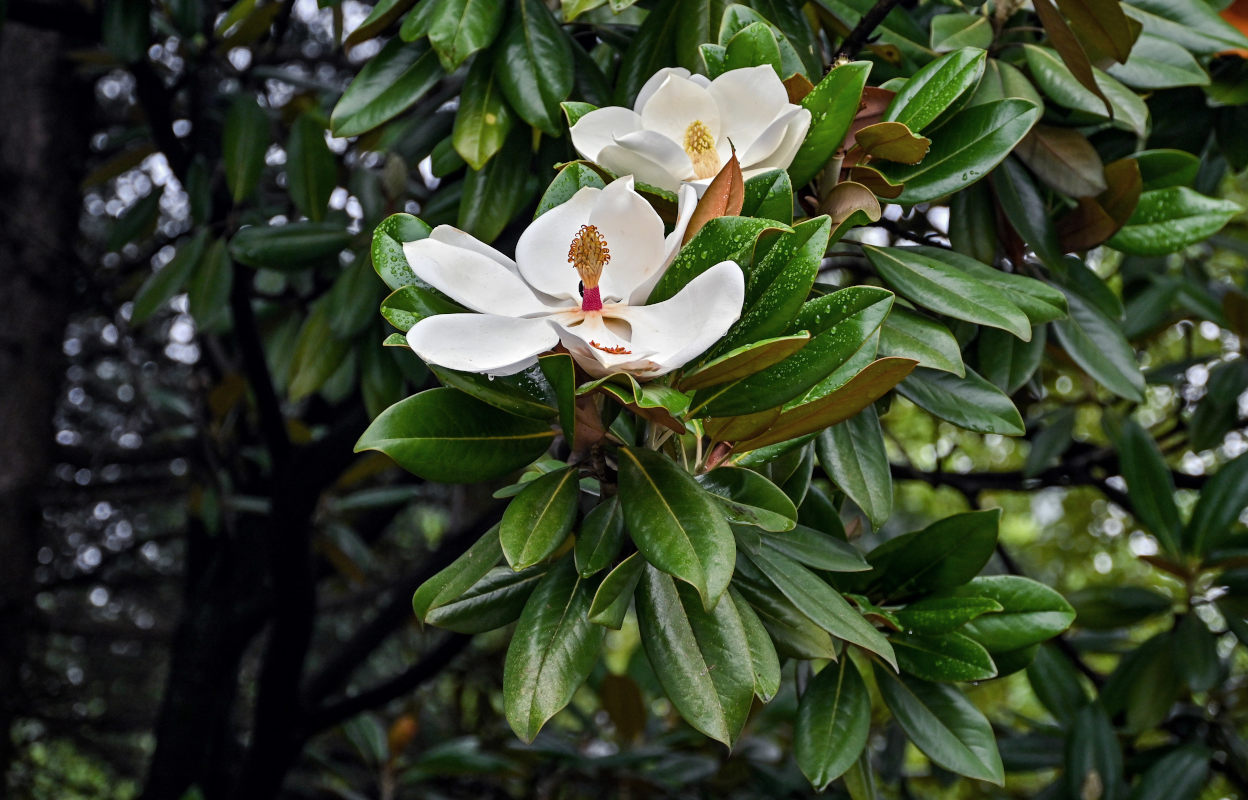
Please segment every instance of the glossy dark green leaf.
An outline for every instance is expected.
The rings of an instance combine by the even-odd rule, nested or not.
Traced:
[[[434,365],[429,367],[443,385],[463,392],[494,407],[518,416],[534,419],[548,421],[555,417],[556,410],[545,394],[545,387],[537,370],[532,368],[510,376],[489,377],[478,373],[457,371]]]
[[[380,309],[381,315],[392,325],[405,333],[421,320],[433,315],[447,313],[466,313],[466,309],[432,290],[416,284],[411,284],[394,291],[382,301]]]
[[[635,591],[646,567],[646,562],[640,553],[633,553],[614,568],[603,579],[595,594],[588,613],[591,622],[618,631],[623,625],[628,609],[631,607]]]
[[[772,549],[812,569],[833,572],[861,572],[869,570],[870,566],[856,547],[835,536],[800,523],[789,531],[761,535],[762,546]]]
[[[474,60],[460,94],[460,105],[456,114],[452,137],[454,149],[473,170],[480,170],[503,147],[514,121],[513,113],[503,98],[492,60],[484,55]],[[485,4],[485,0],[464,0],[474,6]]]
[[[1069,319],[1055,323],[1054,328],[1058,341],[1076,363],[1106,389],[1124,399],[1139,402],[1143,399],[1144,379],[1137,364],[1134,351],[1126,340],[1119,325],[1108,318],[1085,298],[1071,291],[1066,291],[1070,314]]]
[[[475,52],[489,45],[497,35],[502,25],[505,8],[504,4],[487,0],[438,0],[437,6],[431,13],[428,24],[427,36],[445,71],[450,74]]]
[[[817,791],[821,791],[850,768],[866,746],[871,720],[871,701],[865,683],[852,660],[847,657],[825,667],[808,685],[800,700],[794,728],[794,755],[801,770]]]
[[[1047,640],[1066,630],[1075,619],[1075,609],[1054,589],[1024,577],[1012,575],[976,577],[956,591],[957,595],[967,597],[985,597],[995,601],[1003,607],[1001,611],[983,615],[967,623],[961,631],[995,653],[1016,650]]]
[[[647,656],[666,694],[683,718],[704,734],[730,747],[744,725],[753,698],[755,681],[746,632],[735,603],[725,596],[711,611],[703,611],[701,600],[683,586],[679,586],[666,574],[648,567],[644,570],[636,601],[640,637]]]
[[[900,122],[916,133],[920,132],[978,84],[984,72],[987,54],[985,50],[973,47],[965,47],[949,53],[927,64],[911,76],[893,99],[883,116],[883,120]]]
[[[997,676],[997,668],[985,647],[969,637],[956,632],[936,635],[899,633],[891,635],[890,640],[895,650],[900,668],[906,673],[925,680],[949,682],[987,680]]]
[[[797,509],[792,500],[777,486],[757,472],[736,467],[721,467],[697,477],[702,487],[721,501],[730,522],[752,525],[770,531],[789,531],[796,525]]]
[[[1143,192],[1134,213],[1123,227],[1107,243],[1110,247],[1135,255],[1163,255],[1204,240],[1221,229],[1232,218],[1244,210],[1238,205],[1228,200],[1207,197],[1183,185]]]
[[[779,77],[783,72],[780,47],[769,26],[764,22],[754,22],[736,33],[726,44],[724,66],[728,70],[764,65],[771,65]]]
[[[581,162],[574,162],[561,169],[544,193],[536,208],[535,219],[555,207],[568,201],[582,188],[605,188],[605,182],[597,171]]]
[[[338,254],[350,243],[353,235],[338,223],[295,222],[279,226],[255,225],[240,229],[230,242],[230,253],[235,260],[250,267],[290,271],[336,263]]]
[[[1174,88],[1184,86],[1207,86],[1210,82],[1209,75],[1187,49],[1169,40],[1150,34],[1144,34],[1136,42],[1126,63],[1110,65],[1107,70],[1108,74],[1129,86],[1138,90]]]
[[[1024,340],[1031,339],[1031,326],[1027,317],[1005,293],[966,274],[958,265],[966,257],[936,248],[880,248],[864,245],[863,249],[869,260],[884,279],[900,293],[922,307],[959,319],[1005,330]]]
[[[207,246],[201,258],[195,263],[187,289],[188,309],[201,329],[214,330],[227,318],[230,296],[234,278],[234,267],[223,239],[218,239]],[[330,354],[330,365],[336,360]]]
[[[747,638],[754,678],[754,695],[764,702],[770,701],[780,689],[781,679],[781,667],[776,649],[766,628],[754,610],[734,587],[730,587],[728,598],[735,606]]]
[[[610,565],[620,551],[626,536],[622,511],[617,497],[612,497],[596,506],[586,515],[578,535],[574,551],[575,562],[582,577],[588,577]]]
[[[692,280],[709,268],[725,260],[736,260],[740,265],[742,256],[748,260],[758,237],[765,230],[778,227],[779,223],[769,220],[740,217],[719,217],[711,220],[684,246],[656,284],[649,297],[648,304],[654,304],[673,297]]]
[[[270,144],[268,116],[252,95],[247,94],[236,96],[227,114],[223,134],[223,147],[222,156],[224,161],[226,182],[234,202],[239,203],[254,191],[264,167],[265,154]]]
[[[951,373],[919,368],[912,373],[898,387],[899,393],[929,413],[971,431],[1009,435],[1022,435],[1026,430],[1021,416],[1009,397],[968,367],[965,377],[959,378]]]
[[[524,418],[499,410],[455,389],[439,388],[414,395],[389,408],[370,425],[356,444],[355,451],[374,450],[384,452],[406,469],[426,479],[447,482],[476,482],[501,477],[524,466],[545,452],[554,435],[548,423]]]
[[[333,110],[330,122],[334,135],[340,137],[359,135],[379,126],[407,110],[431,89],[443,75],[436,53],[426,41],[408,44],[396,37],[390,41],[361,70],[345,91]]]
[[[834,589],[815,574],[796,561],[773,548],[762,546],[761,537],[744,536],[740,540],[749,558],[774,586],[798,609],[826,631],[837,637],[878,655],[890,664],[896,664],[892,647],[884,636],[876,629]]]
[[[893,612],[896,619],[906,632],[930,635],[938,635],[952,632],[960,628],[966,623],[984,614],[1002,610],[1001,605],[994,600],[984,597],[950,597],[942,596],[924,598]]]
[[[1226,435],[1238,425],[1238,399],[1248,388],[1248,361],[1238,359],[1220,364],[1210,370],[1205,396],[1201,399],[1188,423],[1191,447],[1197,451],[1210,449],[1222,443]]]
[[[954,589],[966,583],[976,576],[994,552],[1001,509],[951,515],[922,529],[893,538],[873,550],[867,557],[877,573],[872,585],[875,593],[886,598],[901,598],[918,593]]]
[[[424,582],[415,592],[412,599],[413,611],[418,619],[425,620],[429,611],[459,597],[488,573],[498,562],[502,554],[498,534],[498,527],[496,524],[448,566]]]
[[[715,500],[704,491],[694,478],[666,457],[653,451],[635,448],[622,448],[619,452],[619,494],[626,526],[635,544],[650,563],[697,588],[706,607],[713,607],[727,586],[732,574],[735,557],[735,545],[731,530]]]
[[[1007,220],[1023,240],[1050,269],[1061,275],[1062,268],[1062,251],[1043,196],[1020,161],[1015,158],[1007,158],[993,175],[991,181],[998,201]]]
[[[506,566],[495,567],[455,599],[431,609],[425,618],[428,624],[460,633],[469,634],[483,633],[509,625],[520,617],[527,601],[548,571],[546,564],[517,572]]]
[[[561,133],[560,102],[568,98],[574,81],[572,45],[556,20],[540,0],[517,0],[497,50],[495,72],[506,98],[522,119],[551,136],[557,136]]]
[[[616,103],[631,108],[640,89],[659,69],[676,64],[676,39],[684,21],[675,5],[669,5],[658,12],[647,15],[623,54],[616,78]],[[712,40],[708,30],[708,35],[701,38],[694,45]],[[690,40],[697,38],[695,34],[685,34]]]
[[[513,635],[504,666],[503,695],[506,717],[514,732],[526,742],[531,742],[545,722],[566,705],[596,663],[605,629],[590,622],[587,617],[594,586],[577,576],[569,557],[561,561],[544,577],[526,604]]]
[[[816,441],[820,464],[839,489],[858,505],[877,529],[886,521],[892,511],[893,489],[889,462],[885,450],[882,430],[874,407],[869,406],[860,413],[843,422],[826,429]]]
[[[193,271],[203,255],[208,239],[207,229],[200,229],[193,236],[182,239],[173,258],[158,271],[152,274],[142,285],[134,298],[130,321],[133,326],[140,325],[153,315],[162,305],[185,287]]]
[[[991,726],[981,712],[956,688],[895,674],[877,665],[875,669],[877,684],[884,701],[911,741],[935,763],[958,774],[1000,785],[1004,784],[1004,771]]]
[[[885,356],[896,356],[916,360],[920,366],[952,373],[959,376],[965,375],[965,367],[958,342],[946,327],[929,318],[895,305],[882,325],[879,346],[879,354]],[[1013,339],[1009,334],[1002,333],[1001,337]]]
[[[1193,692],[1207,691],[1218,685],[1222,670],[1217,648],[1217,639],[1198,615],[1188,612],[1174,629],[1172,641],[1174,649],[1174,661],[1184,681]]]
[[[1128,16],[1141,22],[1145,33],[1155,35],[1173,42],[1196,53],[1204,55],[1236,48],[1248,48],[1248,37],[1218,16],[1214,8],[1199,0],[1136,0],[1132,4],[1122,6]]]
[[[313,222],[319,222],[323,219],[330,196],[337,183],[337,164],[325,141],[325,129],[323,123],[314,114],[306,113],[299,116],[292,125],[287,147],[286,175],[288,191],[297,208]]]
[[[684,374],[677,385],[685,391],[715,386],[747,377],[783,360],[804,347],[810,340],[810,334],[803,332],[798,334],[761,340],[737,347],[711,360]]]
[[[557,409],[559,422],[566,442],[571,448],[576,446],[576,384],[575,366],[570,355],[562,353],[539,356],[539,368],[554,395],[554,403]]]
[[[1046,328],[1034,325],[1032,341],[1024,342],[1004,332],[993,330],[982,330],[977,340],[978,369],[984,378],[1010,396],[1023,386],[1041,365],[1047,340]]]
[[[1178,510],[1174,500],[1175,485],[1172,475],[1151,435],[1133,419],[1124,420],[1117,442],[1120,469],[1126,481],[1133,512],[1142,524],[1157,536],[1164,549],[1171,554],[1177,553],[1181,526]]]
[[[1088,696],[1080,681],[1078,673],[1068,657],[1050,644],[1039,648],[1033,661],[1027,668],[1027,675],[1036,697],[1060,724],[1069,725],[1077,713],[1088,701]]]
[[[532,154],[528,144],[530,137],[528,130],[515,129],[508,137],[501,150],[480,170],[470,170],[465,177],[458,212],[458,227],[472,234],[482,241],[492,242],[528,201],[528,184]]]
[[[862,91],[871,68],[870,61],[855,61],[838,66],[828,73],[802,101],[801,105],[812,113],[812,121],[807,135],[788,168],[793,187],[802,187],[813,179],[841,146],[858,110]]]
[[[1055,51],[1032,45],[1023,46],[1029,70],[1037,86],[1058,105],[1096,117],[1106,118],[1108,114],[1103,100],[1079,82]],[[1092,71],[1096,84],[1112,108],[1114,124],[1127,129],[1142,138],[1147,135],[1149,124],[1148,109],[1141,98],[1114,78],[1094,67]]]
[[[1079,590],[1068,595],[1067,599],[1076,611],[1076,626],[1094,630],[1106,630],[1133,625],[1143,620],[1170,611],[1172,602],[1169,598],[1153,590],[1132,586],[1098,586]]]
[[[741,212],[742,216],[772,219],[788,224],[792,224],[794,200],[792,184],[786,170],[769,170],[744,181],[744,198]]]
[[[1223,466],[1205,485],[1188,524],[1184,530],[1182,539],[1185,552],[1202,555],[1221,544],[1229,534],[1232,526],[1248,504],[1248,454],[1242,454]]]
[[[757,573],[755,581],[734,580],[733,590],[738,591],[755,612],[774,643],[777,652],[784,657],[809,659],[813,658],[834,659],[839,658],[839,649],[830,635],[795,607],[792,602],[767,581],[748,560],[741,559],[738,574],[748,569]]]
[[[1195,800],[1207,786],[1212,754],[1202,742],[1186,742],[1154,761],[1141,776],[1130,795],[1130,800]]]
[[[371,243],[371,259],[375,270],[385,283],[393,290],[398,290],[404,286],[421,283],[412,271],[403,252],[402,243],[419,240],[427,237],[431,231],[430,226],[410,214],[394,214],[382,221],[375,229]]]
[[[503,515],[499,534],[503,552],[509,564],[517,571],[541,562],[553,553],[566,540],[575,520],[579,493],[577,469],[571,467],[549,473],[527,484],[508,506]]]
[[[1099,787],[1099,797],[1103,800],[1120,800],[1124,795],[1122,787],[1122,754],[1112,725],[1104,709],[1098,704],[1090,704],[1077,711],[1066,741],[1065,787],[1070,796],[1079,797],[1087,786]]]
[[[1169,149],[1154,149],[1136,153],[1132,157],[1138,165],[1144,190],[1154,190],[1180,186],[1191,186],[1196,179],[1200,166],[1200,158],[1185,151]]]

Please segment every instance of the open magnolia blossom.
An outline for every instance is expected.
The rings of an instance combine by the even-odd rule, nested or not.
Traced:
[[[573,145],[581,155],[618,174],[631,174],[643,182],[673,191],[684,182],[693,184],[700,195],[735,150],[745,178],[773,169],[787,169],[804,139],[811,122],[810,111],[789,102],[787,90],[770,65],[731,70],[712,80],[682,68],[665,68],[654,75],[640,90],[633,110],[616,106],[597,109],[582,116],[570,129]]]
[[[536,357],[561,343],[588,373],[596,377],[623,371],[643,379],[658,376],[680,367],[722,337],[740,315],[744,294],[744,276],[738,265],[728,260],[709,268],[666,302],[643,304],[676,253],[696,201],[692,188],[682,189],[676,228],[665,240],[661,218],[633,188],[632,176],[615,180],[604,189],[582,188],[568,201],[537,218],[518,239],[515,261],[467,234],[449,226],[439,226],[425,239],[404,244],[405,255],[416,276],[476,313],[441,314],[420,320],[406,335],[410,346],[424,361],[452,369],[497,375],[511,375],[536,363]]]

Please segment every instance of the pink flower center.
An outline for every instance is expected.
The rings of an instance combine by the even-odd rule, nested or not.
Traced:
[[[568,262],[572,264],[579,274],[583,286],[582,297],[582,312],[601,311],[603,307],[599,285],[602,271],[609,262],[611,257],[607,242],[595,225],[582,225],[572,241],[568,253]]]

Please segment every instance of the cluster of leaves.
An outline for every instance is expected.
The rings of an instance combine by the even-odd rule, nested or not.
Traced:
[[[1221,174],[1248,158],[1234,132],[1244,114],[1241,59],[1215,54],[1247,43],[1201,1],[1013,3],[893,10],[881,19],[862,59],[824,68],[873,8],[872,2],[565,2],[557,13],[539,0],[382,2],[342,44],[349,49],[391,35],[340,96],[315,86],[278,106],[242,92],[221,121],[221,167],[196,159],[181,169],[195,226],[135,297],[133,319],[141,322],[182,291],[201,330],[227,332],[240,311],[261,317],[264,354],[282,401],[336,405],[359,394],[375,421],[362,441],[432,481],[484,481],[521,473],[500,523],[415,595],[416,614],[428,623],[473,634],[514,623],[503,700],[511,726],[526,740],[567,703],[595,665],[607,630],[635,624],[660,689],[697,731],[729,744],[741,736],[753,703],[781,692],[781,658],[829,663],[804,685],[793,730],[797,762],[817,787],[844,775],[849,792],[865,797],[873,770],[868,740],[874,701],[937,766],[987,781],[1005,779],[992,726],[957,685],[1027,669],[1037,695],[1060,725],[1041,736],[1065,767],[1065,786],[1077,795],[1093,780],[1111,797],[1134,775],[1143,797],[1200,788],[1167,784],[1189,764],[1221,767],[1238,740],[1220,724],[1195,747],[1161,743],[1155,768],[1122,759],[1122,745],[1160,726],[1178,738],[1174,708],[1222,685],[1232,663],[1210,646],[1225,628],[1244,639],[1243,457],[1209,481],[1190,514],[1170,469],[1184,446],[1209,450],[1240,424],[1234,398],[1248,387],[1241,360],[1163,354],[1167,368],[1143,375],[1137,354],[1185,318],[1244,335],[1244,294],[1192,254],[1240,210],[1214,197]],[[770,63],[814,120],[793,166],[750,179],[690,241],[650,298],[662,300],[718,260],[735,259],[748,275],[744,313],[720,345],[663,381],[587,380],[564,354],[512,379],[433,370],[443,386],[403,399],[428,373],[373,314],[381,293],[366,261],[370,226],[372,265],[390,288],[382,316],[401,332],[426,315],[460,310],[412,275],[400,247],[449,222],[487,241],[512,238],[525,219],[610,176],[574,158],[564,128],[595,105],[629,104],[654,70],[677,64],[706,74]],[[1118,407],[1105,426],[1127,487],[1122,499],[1161,544],[1152,564],[1184,581],[1174,625],[1124,657],[1093,699],[1065,651],[1036,648],[1069,625],[1075,612],[1057,592],[1019,576],[978,577],[998,544],[996,512],[972,512],[863,548],[855,508],[878,530],[893,511],[893,481],[881,416],[907,403],[971,433],[1030,435],[1029,477],[1090,455],[1073,437],[1076,404]],[[1072,597],[1079,628],[1124,631],[1170,611],[1170,597],[1123,588]],[[1215,366],[1190,422],[1149,432],[1124,418],[1197,362]],[[242,3],[215,23],[221,41],[253,46],[273,25],[272,5]],[[143,239],[160,212],[149,195],[115,226],[114,245]],[[606,444],[582,459],[577,408],[593,408]],[[1085,390],[1075,402],[1053,391],[1055,378],[1075,375]],[[357,213],[329,205],[339,184],[361,205]],[[1089,640],[1085,652],[1117,652],[1118,639]],[[424,161],[441,183],[414,180],[411,165]],[[265,156],[276,141],[286,152],[280,173]],[[647,190],[657,209],[668,214],[675,197]],[[1204,657],[1198,670],[1173,654],[1197,648]],[[258,300],[238,302],[240,280]],[[948,226],[930,223],[947,206]]]

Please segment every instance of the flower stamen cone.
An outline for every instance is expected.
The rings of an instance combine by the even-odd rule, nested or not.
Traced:
[[[715,147],[715,141],[708,127],[700,120],[693,120],[686,129],[684,139],[684,149],[689,156],[692,163],[694,172],[697,178],[701,179],[713,177],[720,171],[721,165],[719,155]]]
[[[577,271],[583,285],[582,311],[600,311],[602,307],[601,295],[599,285],[603,269],[609,263],[611,255],[605,238],[595,225],[586,224],[581,226],[570,245],[567,259]]]

